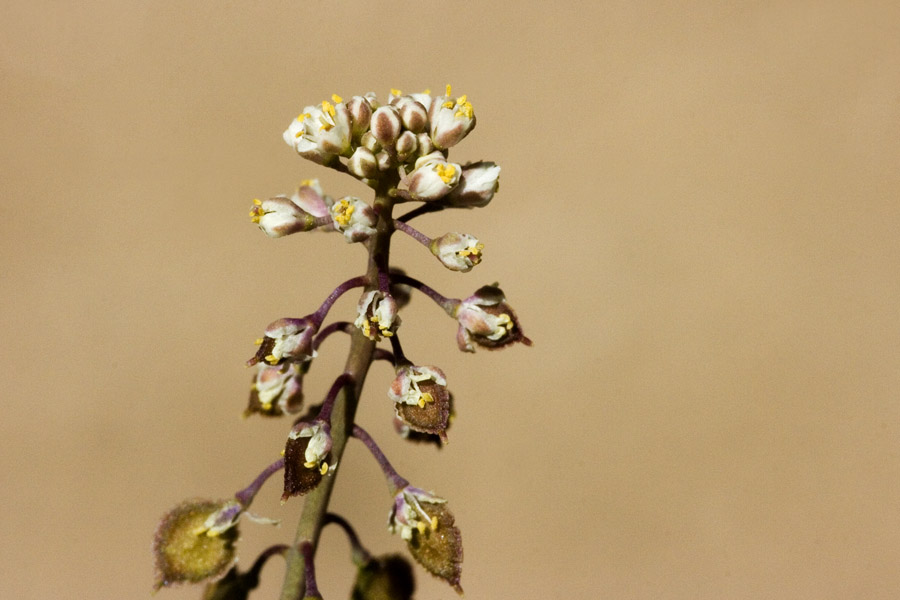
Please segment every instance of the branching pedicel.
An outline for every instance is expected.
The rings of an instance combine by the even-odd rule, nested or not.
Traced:
[[[530,345],[498,285],[483,286],[467,299],[448,298],[389,264],[390,239],[399,230],[424,245],[449,270],[467,272],[481,262],[483,245],[470,234],[448,233],[432,239],[408,225],[415,216],[446,209],[484,207],[497,191],[500,167],[484,161],[462,166],[448,160],[448,149],[462,140],[476,124],[473,109],[465,96],[454,98],[448,85],[445,95],[432,97],[429,92],[405,95],[394,89],[384,105],[372,93],[306,107],[284,133],[284,140],[304,158],[358,178],[376,191],[373,205],[351,196],[335,200],[324,194],[316,180],[306,180],[293,195],[254,201],[250,216],[270,238],[311,230],[340,232],[348,242],[360,242],[369,250],[366,273],[339,284],[315,312],[300,318],[282,318],[271,323],[257,342],[258,350],[248,362],[256,371],[246,413],[274,417],[298,414],[304,407],[303,380],[324,340],[337,332],[350,334],[351,344],[344,372],[337,376],[322,404],[309,406],[289,430],[282,458],[274,462],[230,501],[191,500],[181,504],[164,516],[154,539],[158,588],[181,582],[209,581],[204,598],[245,599],[257,585],[261,567],[274,554],[282,554],[288,563],[281,599],[320,598],[312,560],[322,527],[333,522],[346,531],[353,547],[352,557],[359,570],[351,598],[410,598],[414,589],[410,566],[401,556],[371,557],[346,520],[326,512],[337,465],[350,435],[367,446],[383,471],[393,500],[388,529],[406,541],[410,553],[423,567],[461,592],[462,539],[445,499],[412,485],[396,472],[373,440],[355,421],[357,402],[372,360],[388,360],[397,372],[386,393],[394,404],[396,430],[407,439],[445,444],[454,404],[442,369],[413,363],[402,353],[399,310],[408,302],[412,287],[424,293],[458,323],[457,341],[461,351],[474,352],[477,345],[493,350],[519,341]],[[243,516],[266,522],[246,512],[258,490],[271,475],[284,469],[283,501],[300,494],[307,497],[293,544],[272,546],[244,573],[234,567],[238,522]],[[355,288],[363,288],[355,319],[323,325],[332,306],[341,295]],[[396,204],[418,201],[419,206],[395,220],[392,214]],[[390,340],[391,350],[375,347],[384,337]]]

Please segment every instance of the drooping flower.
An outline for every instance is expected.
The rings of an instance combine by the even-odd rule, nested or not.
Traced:
[[[315,227],[315,218],[295,204],[292,200],[286,197],[276,197],[265,200],[254,199],[253,206],[250,211],[251,220],[258,225],[260,229],[270,237],[276,238],[302,231],[309,231]]]
[[[313,422],[299,421],[289,434],[284,453],[285,463],[283,501],[292,496],[306,494],[317,486],[325,474],[332,472],[336,467],[336,463],[328,464],[327,460],[333,444],[329,425],[322,421],[317,420]]]
[[[455,309],[455,316],[459,323],[457,338],[460,349],[467,352],[475,352],[475,344],[490,349],[496,349],[517,342],[531,345],[531,340],[524,336],[514,311],[506,302],[502,290],[495,285],[485,286],[476,291],[474,295],[462,301]]]
[[[454,524],[454,517],[447,507],[445,500],[418,488],[407,486],[397,493],[389,519],[389,530],[393,533],[398,533],[407,543],[409,551],[418,562],[432,574],[448,582],[459,593],[463,593],[460,585],[461,565],[463,557],[461,535],[459,530]]]
[[[245,417],[255,413],[265,416],[280,416],[297,413],[302,407],[303,400],[302,383],[303,376],[309,363],[299,364],[295,362],[286,362],[278,366],[271,366],[263,362],[256,364],[257,370],[251,390],[248,406],[244,413]]]
[[[271,365],[281,364],[284,360],[307,361],[317,355],[312,347],[313,338],[318,328],[308,318],[284,318],[273,322],[266,328],[264,337],[257,340],[259,348],[254,356],[247,363],[251,366],[263,361]]]
[[[441,262],[447,268],[454,271],[467,272],[481,262],[484,245],[476,238],[469,234],[451,232],[433,240],[430,245],[430,250]]]
[[[357,311],[358,315],[354,323],[368,338],[377,341],[384,337],[391,337],[399,326],[401,322],[398,312],[398,305],[392,295],[384,293],[378,290],[373,290],[363,294],[359,302]]]
[[[450,411],[450,394],[446,387],[446,379],[443,372],[438,367],[407,365],[397,368],[397,374],[387,394],[395,404],[396,416],[413,431],[439,436],[441,442],[446,442],[446,430],[449,425]]]

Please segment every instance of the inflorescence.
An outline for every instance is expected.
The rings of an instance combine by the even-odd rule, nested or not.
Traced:
[[[320,528],[335,523],[347,533],[358,572],[352,598],[411,598],[414,589],[411,568],[400,555],[373,557],[363,548],[349,523],[337,515],[304,511],[294,544],[271,546],[245,573],[235,567],[239,520],[243,517],[273,523],[246,512],[256,494],[270,476],[283,470],[283,499],[322,492],[325,504],[347,436],[356,438],[368,448],[383,471],[391,495],[388,528],[406,542],[409,552],[423,567],[461,593],[462,538],[444,498],[414,486],[396,472],[372,438],[353,419],[362,383],[373,359],[392,363],[396,376],[385,390],[394,407],[395,428],[403,438],[442,445],[447,442],[454,401],[442,369],[410,361],[401,350],[401,312],[414,288],[430,298],[457,323],[457,343],[461,351],[473,353],[478,346],[492,350],[518,343],[531,344],[498,284],[484,285],[466,298],[450,298],[389,264],[390,239],[397,230],[424,245],[446,269],[468,273],[483,260],[484,244],[468,233],[450,232],[431,238],[408,224],[419,215],[448,209],[485,207],[498,190],[500,167],[488,160],[462,165],[449,161],[448,152],[476,126],[474,110],[466,95],[454,97],[448,84],[444,94],[390,92],[384,104],[372,93],[345,99],[335,95],[317,105],[305,107],[282,134],[285,142],[304,158],[355,177],[376,191],[373,204],[349,195],[336,200],[325,194],[316,179],[304,180],[293,194],[253,200],[249,217],[270,238],[314,230],[340,233],[347,242],[363,244],[369,252],[366,273],[339,284],[314,312],[304,316],[276,319],[265,328],[247,365],[256,369],[245,416],[294,417],[282,454],[251,483],[228,500],[188,500],[164,515],[155,536],[156,588],[184,582],[209,582],[205,597],[246,598],[257,585],[261,567],[271,555],[284,555],[289,565],[281,598],[322,598],[315,581],[313,558]],[[346,369],[336,377],[321,404],[306,404],[302,383],[324,340],[337,332],[350,334],[352,341]],[[362,287],[355,317],[324,325],[331,308],[343,294]],[[393,207],[407,202],[418,205],[397,219],[392,216]],[[376,346],[384,340],[390,350]]]

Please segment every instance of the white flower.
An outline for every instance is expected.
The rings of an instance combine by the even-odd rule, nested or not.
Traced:
[[[461,141],[476,124],[473,108],[465,95],[454,99],[449,97],[451,92],[450,86],[448,84],[445,96],[434,100],[430,110],[431,127],[430,131],[432,140],[437,148],[446,149],[455,145]]]
[[[482,287],[472,296],[462,301],[455,309],[455,316],[459,323],[457,338],[460,349],[467,352],[475,352],[473,343],[493,350],[519,341],[530,346],[531,342],[522,332],[514,311],[505,300],[502,290],[495,285]]]
[[[312,424],[303,422],[296,425],[289,434],[289,439],[294,440],[301,438],[310,438],[304,453],[304,467],[311,469],[319,469],[323,475],[335,465],[323,464],[332,447],[333,442],[330,432],[330,426],[326,423],[318,421]]]
[[[499,181],[500,167],[492,162],[483,161],[463,167],[459,184],[446,198],[446,202],[454,206],[465,207],[482,207],[488,204],[499,187]]]
[[[380,340],[382,336],[391,337],[399,326],[401,321],[399,316],[397,303],[391,295],[373,289],[362,296],[358,305],[358,315],[354,323],[370,340]]]
[[[435,401],[434,395],[437,391],[434,386],[446,386],[446,379],[443,372],[436,367],[428,366],[414,366],[410,365],[399,368],[396,377],[392,383],[388,393],[389,398],[396,403],[401,403],[423,407],[427,404]]]
[[[302,231],[307,231],[313,228],[315,224],[315,218],[295,204],[291,199],[284,197],[276,197],[265,200],[254,199],[250,213],[251,219],[267,236],[275,238]]]
[[[330,211],[335,228],[343,233],[348,242],[362,242],[375,233],[375,227],[377,220],[374,212],[370,206],[358,198],[347,196],[333,203],[330,207]]]
[[[247,364],[251,366],[264,361],[274,366],[285,360],[306,361],[310,360],[317,355],[312,346],[313,338],[318,329],[308,319],[284,318],[271,323],[266,329],[264,337],[257,340],[259,347],[254,357],[249,360]]]
[[[261,362],[257,364],[257,373],[251,388],[251,398],[247,413],[258,412],[269,415],[278,415],[296,412],[302,402],[302,387],[301,382],[302,372],[300,364],[292,362],[285,363],[279,366],[271,366]]]
[[[342,155],[350,148],[351,136],[351,120],[349,112],[339,96],[333,95],[332,99],[336,104],[326,101],[317,106],[306,106],[304,110],[289,126],[283,135],[285,142],[292,146],[303,157],[321,164],[327,163],[337,155]]]
[[[433,240],[430,245],[430,250],[441,262],[447,268],[454,271],[467,272],[482,261],[482,251],[485,245],[480,243],[477,238],[469,234],[451,232]]]
[[[461,173],[461,166],[447,161],[440,152],[434,152],[428,155],[420,157],[416,162],[414,169],[401,184],[398,189],[407,191],[412,200],[429,201],[440,199],[452,191],[458,184]]]
[[[412,539],[413,531],[417,530],[422,535],[427,529],[436,530],[438,525],[437,517],[428,513],[423,505],[434,504],[445,504],[446,500],[423,490],[407,485],[394,497],[394,504],[390,514],[388,528],[391,533],[399,533],[401,538],[408,541]]]

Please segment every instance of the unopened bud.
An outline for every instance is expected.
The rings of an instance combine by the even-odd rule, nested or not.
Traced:
[[[395,165],[394,160],[391,154],[383,150],[378,152],[376,156],[379,171],[384,172],[389,170]]]
[[[421,156],[425,156],[434,152],[435,148],[434,144],[431,139],[430,135],[426,133],[421,133],[417,135],[417,143],[418,154]]]
[[[373,113],[370,126],[375,137],[382,145],[390,145],[398,138],[402,130],[402,124],[399,113],[393,106],[382,106]]]
[[[349,160],[347,165],[349,172],[360,179],[367,178],[375,178],[378,174],[378,167],[376,157],[372,151],[364,147],[358,147]]]
[[[445,198],[445,202],[453,206],[470,208],[487,206],[499,187],[499,181],[500,167],[491,162],[484,161],[467,165],[463,168],[458,186]]]
[[[428,117],[426,108],[421,104],[412,98],[408,96],[400,99],[395,105],[399,111],[402,123],[406,129],[416,134],[423,132],[427,124]]]
[[[379,152],[382,148],[380,144],[371,131],[366,131],[362,136],[360,140],[361,146],[375,153]]]
[[[399,159],[404,162],[417,150],[418,144],[416,135],[410,131],[404,131],[396,141],[395,148]]]
[[[373,110],[367,99],[360,96],[354,96],[347,104],[347,108],[350,116],[352,133],[357,139],[364,134],[368,130]]]

